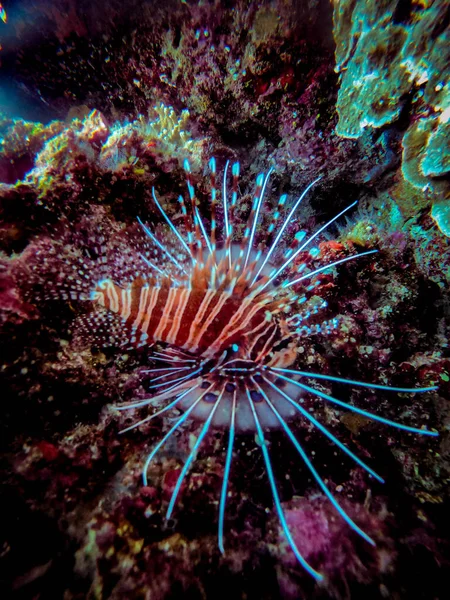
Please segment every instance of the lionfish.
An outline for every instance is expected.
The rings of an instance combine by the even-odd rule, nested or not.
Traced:
[[[282,195],[274,212],[267,211],[269,223],[265,241],[257,243],[259,221],[263,212],[264,196],[272,170],[257,176],[249,217],[240,240],[235,241],[234,231],[238,201],[239,163],[231,165],[231,190],[229,186],[229,160],[224,169],[220,208],[216,181],[216,160],[210,159],[211,194],[209,235],[199,210],[190,165],[184,161],[188,192],[188,203],[180,195],[179,200],[184,226],[182,233],[167,216],[153,188],[152,193],[155,204],[179,246],[175,251],[138,218],[140,225],[159,258],[156,265],[153,253],[140,254],[146,268],[144,275],[136,270],[129,285],[120,284],[112,277],[100,279],[88,296],[97,310],[86,316],[85,327],[93,334],[102,327],[121,333],[133,347],[151,346],[156,343],[165,345],[151,357],[158,366],[149,370],[153,377],[150,397],[117,406],[119,410],[166,405],[122,431],[129,431],[172,409],[180,409],[182,414],[147,456],[143,469],[143,483],[147,486],[147,472],[158,451],[189,418],[204,423],[180,473],[167,508],[166,519],[171,517],[183,482],[210,427],[227,428],[228,437],[218,515],[218,547],[223,554],[225,511],[235,436],[241,432],[255,433],[260,446],[276,510],[283,533],[298,562],[317,580],[324,578],[302,556],[289,529],[276,484],[265,432],[276,427],[284,431],[325,496],[350,527],[371,545],[376,543],[353,520],[339,504],[288,424],[289,420],[298,415],[304,418],[375,479],[384,482],[379,475],[302,406],[304,394],[311,394],[330,404],[392,427],[417,434],[435,436],[436,432],[404,425],[354,406],[308,385],[307,380],[332,382],[391,392],[416,393],[436,390],[436,386],[410,389],[351,380],[294,368],[299,337],[329,333],[338,326],[338,319],[322,320],[320,314],[328,304],[313,292],[320,281],[317,276],[341,264],[377,252],[369,250],[313,268],[303,258],[306,252],[316,257],[319,249],[311,247],[313,241],[333,223],[355,206],[355,201],[308,237],[304,231],[298,231],[288,248],[280,251],[284,236],[302,200],[320,177],[307,186],[285,217],[280,219],[288,196]],[[84,286],[65,282],[62,288],[72,290],[66,297],[75,297]],[[216,219],[219,208],[223,214],[224,228],[219,236]]]

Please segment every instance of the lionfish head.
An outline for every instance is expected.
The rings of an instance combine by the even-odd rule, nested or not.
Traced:
[[[155,368],[150,370],[155,377],[153,387],[149,390],[156,392],[162,387],[166,390],[170,387],[170,394],[178,397],[177,407],[185,412],[189,410],[191,418],[204,422],[210,418],[211,427],[226,428],[231,426],[239,432],[258,433],[251,407],[252,403],[260,424],[264,429],[280,428],[279,419],[269,407],[268,402],[272,404],[283,418],[291,419],[296,415],[294,406],[285,398],[286,393],[294,402],[302,401],[303,391],[290,382],[284,381],[271,371],[272,366],[289,366],[295,359],[296,353],[292,342],[284,348],[275,347],[267,355],[259,358],[247,356],[244,347],[235,342],[217,357],[207,358],[198,357],[173,348],[167,348],[162,352],[156,352],[154,358],[165,360],[170,367]],[[274,382],[283,391],[278,393]]]

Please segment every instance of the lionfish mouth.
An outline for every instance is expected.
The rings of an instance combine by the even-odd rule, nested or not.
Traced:
[[[311,183],[296,202],[275,234],[286,197],[281,197],[267,232],[272,244],[265,252],[260,243],[256,252],[253,247],[265,189],[271,172],[259,175],[249,220],[239,247],[232,244],[232,218],[237,200],[239,164],[233,164],[231,203],[227,196],[227,162],[223,180],[222,203],[225,224],[223,250],[216,250],[216,166],[213,158],[210,162],[212,184],[211,235],[207,234],[196,203],[189,164],[185,163],[191,208],[190,223],[184,200],[180,198],[187,236],[186,241],[167,216],[153,191],[153,196],[158,208],[192,263],[190,268],[173,256],[146,226],[141,223],[146,233],[165,253],[172,269],[178,270],[180,279],[173,289],[164,291],[174,318],[173,322],[160,310],[160,325],[154,330],[167,333],[148,341],[165,343],[165,350],[154,352],[152,359],[160,365],[146,371],[153,376],[150,397],[117,407],[122,410],[154,406],[157,410],[124,430],[129,431],[173,409],[181,409],[182,413],[149,454],[143,469],[143,482],[147,485],[149,467],[159,450],[182,424],[193,418],[203,423],[195,443],[182,469],[172,494],[166,517],[171,517],[184,480],[210,427],[226,428],[229,433],[219,505],[218,546],[224,553],[224,529],[228,482],[230,475],[235,437],[239,432],[255,432],[263,457],[275,506],[282,530],[298,562],[318,581],[324,577],[302,555],[289,529],[279,495],[264,432],[276,427],[284,431],[320,489],[350,528],[370,544],[375,545],[374,540],[358,526],[339,504],[288,424],[293,417],[300,417],[326,437],[368,474],[383,483],[383,478],[354,453],[303,406],[303,397],[308,394],[326,403],[398,429],[422,435],[437,436],[437,432],[403,425],[340,400],[306,383],[310,380],[341,383],[350,386],[406,393],[434,391],[436,386],[421,388],[398,388],[293,369],[294,361],[283,348],[284,339],[294,340],[300,336],[325,335],[336,326],[336,320],[316,322],[315,316],[327,303],[313,303],[314,278],[320,273],[350,260],[377,252],[373,250],[344,258],[312,270],[303,263],[298,266],[297,258],[317,236],[356,203],[352,204],[307,238],[299,231],[295,237],[296,243],[283,256],[280,267],[271,266],[286,230],[301,200],[318,179]],[[189,343],[177,344],[180,327],[175,325],[177,314],[175,304],[192,293],[194,278],[189,279],[189,268],[197,275],[209,269],[202,298],[190,320]],[[223,319],[215,332],[212,326],[214,310],[220,318],[219,307],[232,305],[236,315],[263,340],[260,345],[254,340],[251,353],[243,354],[239,344],[227,343],[225,334],[231,327],[230,320]],[[107,308],[107,294],[119,306],[121,293],[128,318],[145,320],[145,315],[129,315],[133,304],[133,291],[121,290],[109,283],[99,291]],[[272,310],[270,318],[253,323],[250,316],[258,314],[249,300],[261,303],[263,313]],[[162,284],[157,293],[145,288],[139,292],[155,304],[162,289]],[[165,277],[165,272],[144,257],[148,267]],[[201,310],[204,327],[196,321]],[[278,325],[271,330],[273,314]],[[139,346],[138,331],[133,338]],[[149,336],[139,338],[142,345]]]

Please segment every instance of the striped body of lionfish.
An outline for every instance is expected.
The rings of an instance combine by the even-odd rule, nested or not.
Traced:
[[[281,251],[283,237],[301,201],[318,179],[309,185],[282,220],[280,216],[287,197],[282,195],[275,211],[267,217],[266,241],[255,243],[261,235],[258,223],[263,213],[264,194],[271,172],[258,175],[249,218],[240,240],[234,242],[238,192],[239,163],[232,165],[230,190],[229,163],[225,166],[220,205],[216,185],[216,162],[211,158],[211,215],[208,233],[199,211],[189,163],[185,161],[189,203],[180,197],[182,227],[176,227],[167,215],[153,190],[153,199],[178,247],[170,246],[138,219],[153,250],[140,254],[144,269],[134,269],[128,286],[107,275],[98,282],[88,295],[96,309],[85,318],[85,329],[94,335],[102,327],[121,334],[134,348],[159,344],[165,346],[152,355],[156,365],[152,370],[152,397],[119,406],[120,410],[166,405],[124,430],[129,431],[174,408],[180,409],[183,413],[147,456],[143,470],[143,479],[146,486],[148,468],[158,452],[178,428],[190,418],[204,423],[180,473],[167,509],[167,519],[171,516],[184,479],[209,429],[213,427],[226,429],[228,438],[219,506],[218,545],[223,553],[225,509],[235,436],[243,431],[256,434],[263,457],[277,514],[284,534],[299,563],[318,581],[323,577],[302,556],[289,529],[277,488],[265,434],[267,430],[278,428],[284,431],[324,494],[347,524],[371,545],[375,544],[337,502],[288,424],[293,417],[300,415],[377,480],[384,481],[376,472],[339,440],[302,405],[304,394],[312,394],[326,402],[370,419],[413,433],[435,436],[436,432],[403,425],[351,405],[308,385],[307,380],[322,380],[366,388],[412,393],[425,392],[436,388],[400,388],[349,380],[292,368],[296,361],[299,336],[330,333],[337,325],[337,319],[320,320],[320,313],[327,303],[314,294],[318,275],[344,262],[376,252],[371,250],[313,268],[298,259],[311,250],[311,244],[324,230],[354,206],[354,202],[310,236],[298,231],[290,248]],[[67,298],[81,297],[87,286],[64,281],[61,285]],[[218,235],[216,219],[220,211],[224,224],[222,235]]]

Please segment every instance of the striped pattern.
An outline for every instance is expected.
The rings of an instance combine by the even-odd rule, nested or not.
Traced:
[[[251,294],[243,298],[227,291],[189,285],[175,287],[172,281],[166,278],[157,285],[136,285],[125,290],[110,280],[102,280],[97,286],[92,296],[94,303],[118,315],[123,321],[129,333],[129,342],[137,347],[154,342],[163,342],[205,358],[212,358],[225,350],[232,344],[237,343],[252,351],[250,358],[266,346],[269,339],[274,340],[278,335],[278,327],[273,321],[271,313],[267,311],[267,304],[272,302],[271,297],[254,298]]]
[[[165,246],[145,224],[138,220],[144,232],[162,254],[158,265],[154,264],[153,256],[143,257],[150,272],[138,278],[127,288],[121,287],[111,279],[100,280],[91,294],[93,303],[120,317],[130,344],[137,347],[158,342],[162,342],[198,358],[219,361],[222,354],[232,346],[237,349],[239,358],[256,361],[261,364],[272,357],[274,345],[289,338],[286,313],[299,311],[299,296],[285,285],[280,286],[276,278],[288,263],[270,271],[271,266],[268,262],[305,191],[287,217],[271,247],[267,251],[263,240],[259,240],[258,221],[261,215],[264,195],[272,169],[257,176],[249,217],[239,243],[233,241],[235,207],[237,203],[240,168],[238,162],[231,166],[231,195],[227,189],[228,162],[225,167],[222,189],[222,202],[224,226],[221,232],[216,229],[217,186],[215,160],[211,158],[211,204],[210,225],[205,225],[198,209],[192,173],[188,160],[184,162],[188,195],[188,203],[180,196],[179,200],[185,229],[186,240],[167,216],[153,188],[152,193],[156,205],[177,241],[177,247]],[[283,194],[269,226],[266,241],[271,238],[286,200]],[[297,333],[299,324],[295,323],[291,333]],[[217,238],[221,239],[222,249],[217,249]],[[292,250],[289,262],[295,258]]]

